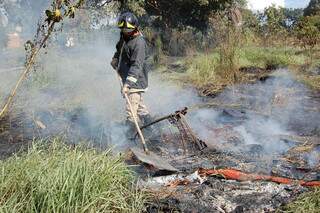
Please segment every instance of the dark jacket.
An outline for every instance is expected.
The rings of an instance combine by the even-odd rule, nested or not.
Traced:
[[[128,84],[130,89],[145,90],[148,86],[148,70],[146,60],[147,62],[147,45],[145,40],[142,35],[137,35],[139,36],[132,37],[125,40],[122,35],[116,47],[118,49],[113,57],[118,59],[120,64],[119,73],[121,77],[124,84]],[[120,57],[121,49],[123,45],[122,57]]]

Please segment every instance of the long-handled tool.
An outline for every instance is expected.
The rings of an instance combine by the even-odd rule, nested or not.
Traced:
[[[134,121],[135,127],[137,131],[143,146],[143,148],[146,154],[150,153],[149,152],[149,151],[146,144],[145,139],[140,128],[138,123],[138,119],[136,114],[133,109],[132,105],[128,96],[125,92],[124,94],[123,94],[129,107],[131,113]],[[121,89],[123,86],[122,80],[119,74],[119,70],[118,68],[117,73],[120,83]]]

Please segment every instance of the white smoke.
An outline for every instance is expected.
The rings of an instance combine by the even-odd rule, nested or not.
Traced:
[[[320,129],[320,115],[314,112],[310,106],[316,106],[309,97],[308,90],[305,86],[295,80],[287,70],[280,70],[265,82],[257,83],[253,85],[238,85],[226,90],[212,101],[220,104],[224,107],[216,107],[216,109],[203,109],[189,115],[192,126],[201,138],[206,141],[212,147],[220,147],[222,145],[229,149],[230,144],[233,144],[233,150],[240,150],[249,145],[261,145],[264,149],[264,153],[275,154],[286,152],[292,145],[280,139],[284,135],[311,135]],[[231,106],[242,106],[235,109]]]

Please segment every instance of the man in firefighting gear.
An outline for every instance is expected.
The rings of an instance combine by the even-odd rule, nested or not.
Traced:
[[[139,29],[139,25],[137,17],[133,14],[129,12],[121,14],[118,20],[118,26],[121,30],[120,39],[116,46],[117,50],[112,59],[111,66],[118,71],[123,83],[122,93],[128,95],[131,104],[135,115],[138,115],[138,121],[140,125],[150,122],[150,116],[147,108],[143,101],[142,94],[147,91],[148,83],[148,71],[146,62],[147,56],[147,45],[145,40]],[[129,125],[133,126],[134,118],[127,102],[126,107],[127,121]]]

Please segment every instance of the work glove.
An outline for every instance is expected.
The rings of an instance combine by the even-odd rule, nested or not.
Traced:
[[[130,89],[128,84],[124,84],[123,88],[122,89],[122,94],[123,96],[128,95]]]
[[[119,63],[117,58],[112,58],[112,59],[111,63],[110,63],[113,68],[113,69],[117,70],[118,68],[118,63]]]

